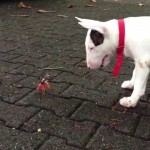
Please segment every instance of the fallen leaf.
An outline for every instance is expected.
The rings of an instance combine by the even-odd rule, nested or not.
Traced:
[[[73,8],[74,6],[75,5],[71,4],[66,7],[68,8]]]
[[[113,119],[110,120],[113,122],[119,123],[123,122],[123,120]]]
[[[144,5],[143,3],[139,3],[140,8],[141,6],[145,6]]]
[[[60,17],[64,18],[68,18],[68,16],[64,15],[57,15]]]
[[[32,7],[23,3],[24,2],[20,2],[18,5],[19,9],[20,8],[32,9]]]
[[[105,11],[110,11],[112,9],[108,8],[106,9],[103,10]]]
[[[113,106],[111,109],[112,111],[116,111],[116,106]]]
[[[86,4],[85,7],[97,7],[97,6],[89,4]]]
[[[111,120],[111,124],[110,124],[112,128],[115,128],[123,122],[122,120],[112,119]]]
[[[95,0],[91,0],[91,2],[98,2]]]
[[[44,93],[45,91],[45,85],[43,83],[39,83],[37,89],[38,91]]]
[[[46,68],[38,69],[39,70],[56,70],[63,69],[63,67],[52,68],[50,67],[51,68],[47,67]]]
[[[45,82],[44,80],[45,88],[46,89],[51,90],[51,86],[49,82],[46,80]]]
[[[92,130],[91,127],[85,126],[81,124],[80,123],[80,122],[75,121],[74,127],[79,129],[83,131],[91,131]]]
[[[10,16],[21,17],[29,17],[29,15],[12,15]]]
[[[55,13],[57,11],[53,11],[43,10],[41,9],[36,12],[41,13]]]
[[[44,78],[42,80],[38,85],[37,88],[38,92],[40,92],[45,93],[48,89],[50,91],[52,89],[50,83],[48,81],[49,76],[47,73]]]

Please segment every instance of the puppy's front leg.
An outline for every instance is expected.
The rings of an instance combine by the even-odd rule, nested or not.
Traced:
[[[120,100],[120,104],[126,107],[135,107],[138,101],[143,94],[144,96],[147,80],[148,80],[148,76],[150,71],[148,66],[144,63],[142,63],[138,61],[138,62],[135,63],[135,69],[136,73],[135,76],[134,89],[132,95],[129,97],[125,97]]]
[[[134,68],[131,80],[124,81],[121,86],[123,88],[133,89],[135,79],[136,69]]]

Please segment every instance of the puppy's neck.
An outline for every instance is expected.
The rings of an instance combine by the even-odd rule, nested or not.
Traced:
[[[110,40],[110,44],[112,45],[112,49],[113,53],[116,53],[118,46],[119,33],[118,26],[118,20],[114,19],[115,20],[111,20],[106,22],[106,26],[108,30],[107,36]]]

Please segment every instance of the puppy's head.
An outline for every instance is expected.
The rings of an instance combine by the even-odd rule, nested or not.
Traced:
[[[87,67],[91,69],[95,69],[100,67],[104,67],[108,65],[110,61],[111,55],[112,57],[112,52],[110,49],[110,37],[108,33],[110,31],[108,31],[106,26],[104,22],[94,21],[96,20],[83,19],[76,17],[74,17],[80,21],[79,24],[85,28],[89,29],[88,30],[85,42],[86,52],[86,57]]]

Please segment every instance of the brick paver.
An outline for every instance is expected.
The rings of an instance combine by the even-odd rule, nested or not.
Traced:
[[[150,4],[145,0],[145,5],[141,7],[135,1],[131,3],[111,0],[99,0],[95,3],[90,2],[90,0],[55,0],[57,1],[47,0],[43,1],[37,0],[35,1],[25,1],[24,3],[32,6],[32,10],[18,8],[18,2],[1,2],[0,14],[0,150],[13,150],[17,149],[28,150],[99,150],[107,149],[112,150],[150,150],[150,80],[147,87],[146,95],[142,97],[138,105],[134,108],[126,109],[118,104],[119,99],[125,95],[127,96],[131,94],[131,90],[124,90],[120,88],[121,83],[125,80],[130,78],[132,72],[133,66],[132,60],[128,59],[123,63],[120,74],[117,78],[112,77],[111,73],[113,68],[114,61],[106,68],[99,70],[88,70],[85,61],[85,53],[84,42],[86,30],[80,27],[74,17],[77,16],[87,18],[96,19],[104,21],[109,19],[143,15],[150,15]],[[47,93],[42,95],[36,89],[38,84],[46,74],[49,74],[49,80],[53,89]],[[36,13],[39,8],[57,12],[45,13]],[[29,15],[27,18],[19,15]],[[59,68],[53,70],[45,68]],[[67,7],[72,5],[72,8]]]

